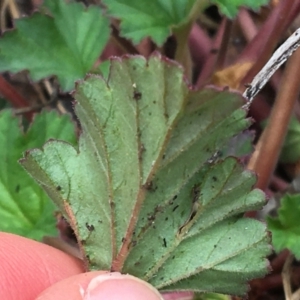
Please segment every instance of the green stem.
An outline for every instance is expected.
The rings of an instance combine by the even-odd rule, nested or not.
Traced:
[[[188,41],[191,29],[194,23],[198,17],[200,12],[202,12],[207,5],[208,5],[208,1],[198,0],[192,8],[188,17],[188,22],[174,29],[173,32],[176,38],[177,46],[175,56],[175,60],[181,64],[184,67],[185,73],[190,82],[192,78],[192,61],[190,51],[188,45]]]
[[[191,30],[193,23],[194,22],[190,22],[184,26],[182,26],[179,28],[174,30],[174,34],[176,38],[177,44],[177,46],[175,56],[175,60],[180,63],[183,67],[185,71],[185,74],[189,80],[190,81],[191,81],[192,75],[192,63],[190,51],[188,46],[188,42],[189,34]]]

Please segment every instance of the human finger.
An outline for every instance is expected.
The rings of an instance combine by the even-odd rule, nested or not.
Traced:
[[[70,276],[84,272],[84,267],[82,261],[63,252],[52,247],[26,238],[11,234],[1,232],[0,237],[0,299],[7,299],[5,300],[17,299],[30,300],[35,298],[44,290],[55,283]]]
[[[124,275],[117,272],[109,273],[111,272],[103,272],[90,272],[73,276],[55,284],[43,292],[36,300],[63,300],[67,299],[78,300],[98,300],[102,299],[119,300],[164,300],[156,289],[149,284],[131,275]]]

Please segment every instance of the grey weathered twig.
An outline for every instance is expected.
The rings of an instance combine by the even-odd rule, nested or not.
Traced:
[[[273,55],[267,63],[257,75],[256,75],[243,94],[243,96],[249,101],[242,107],[248,110],[254,98],[269,80],[276,71],[293,53],[300,45],[300,27],[275,51]]]

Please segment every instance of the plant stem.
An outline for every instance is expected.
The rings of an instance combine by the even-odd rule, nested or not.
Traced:
[[[192,75],[192,63],[190,51],[188,45],[188,41],[193,22],[189,22],[189,23],[177,29],[174,29],[174,34],[176,38],[177,46],[175,56],[175,60],[181,64],[184,68],[185,72],[185,74],[191,83]]]
[[[266,278],[255,279],[250,282],[250,284],[251,290],[249,299],[257,299],[251,297],[251,293],[252,291],[256,294],[259,294],[263,292],[266,293],[266,291],[273,289],[277,289],[282,287],[282,279],[281,274],[271,274],[271,275],[264,277]]]
[[[114,24],[112,24],[111,27],[112,28],[111,37],[116,44],[126,53],[136,55],[134,54],[139,54],[138,50],[127,40],[119,35],[119,31],[118,30]]]
[[[284,250],[278,254],[271,262],[271,266],[273,273],[277,273],[281,272],[285,261],[289,254],[289,252],[288,250]]]
[[[177,46],[175,56],[175,60],[184,66],[185,74],[191,83],[192,81],[192,62],[190,50],[188,43],[191,30],[193,26],[199,15],[204,9],[208,4],[208,0],[197,0],[193,6],[188,17],[188,22],[176,28],[174,28],[173,32],[176,38]]]
[[[224,20],[223,18],[225,25],[224,32],[222,38],[219,50],[218,49],[218,54],[216,58],[215,67],[214,71],[217,71],[222,69],[225,67],[225,63],[228,46],[230,40],[233,22],[232,24],[232,21],[226,18]]]
[[[247,41],[250,42],[256,35],[258,31],[256,26],[249,13],[246,9],[242,8],[239,13],[237,19],[244,36]]]
[[[224,37],[226,28],[226,19],[223,19],[223,20],[219,28],[211,47],[210,54],[209,54],[198,78],[196,85],[197,89],[205,85],[210,79],[215,70],[216,63],[220,54],[221,49],[222,41]]]
[[[251,82],[255,75],[261,70],[268,60],[285,30],[287,25],[291,23],[292,20],[289,17],[295,5],[295,0],[282,0],[274,10],[272,14],[250,44],[245,49],[241,55],[238,61],[249,61],[249,60],[254,62],[253,66],[242,80],[240,85],[241,87],[245,84]]]
[[[212,42],[210,38],[203,29],[199,27],[200,26],[196,23],[195,22],[191,30],[189,38],[189,46],[193,62],[195,67],[194,71],[198,72],[194,76],[198,77],[200,72],[200,69],[204,64],[209,56],[211,48],[212,48]]]
[[[0,76],[0,94],[2,94],[4,98],[10,102],[16,108],[22,108],[27,107],[29,106],[25,98],[15,89],[13,85],[12,85],[2,76]],[[29,112],[25,114],[25,115],[28,120],[32,120],[33,113]]]
[[[248,167],[251,170],[255,171],[258,175],[257,187],[263,190],[267,188],[270,179],[276,166],[281,149],[287,130],[290,118],[293,112],[294,104],[298,97],[300,89],[300,86],[297,79],[300,77],[300,50],[298,48],[288,62],[285,70],[283,76],[280,88],[277,95],[273,109],[272,109],[269,121],[257,144],[256,148],[249,162]]]

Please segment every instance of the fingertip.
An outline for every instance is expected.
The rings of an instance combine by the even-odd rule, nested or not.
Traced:
[[[128,274],[123,275],[117,272],[112,273],[107,273],[93,278],[85,291],[83,299],[86,300],[109,299],[114,300],[138,300],[142,299],[149,300],[161,300],[162,298],[158,291],[152,286],[146,282],[140,279],[135,277]]]
[[[42,293],[37,300],[61,300],[65,299],[80,300],[94,300],[99,299],[122,300],[161,300],[163,299],[157,290],[147,283],[137,278],[130,275],[124,275],[119,273],[101,272],[90,272],[82,274],[76,275],[57,283]]]
[[[0,252],[0,283],[1,299],[20,299],[21,294],[23,299],[34,299],[42,291],[54,283],[72,275],[84,272],[83,264],[80,260],[50,246],[12,234],[0,232],[0,239],[1,243]]]

